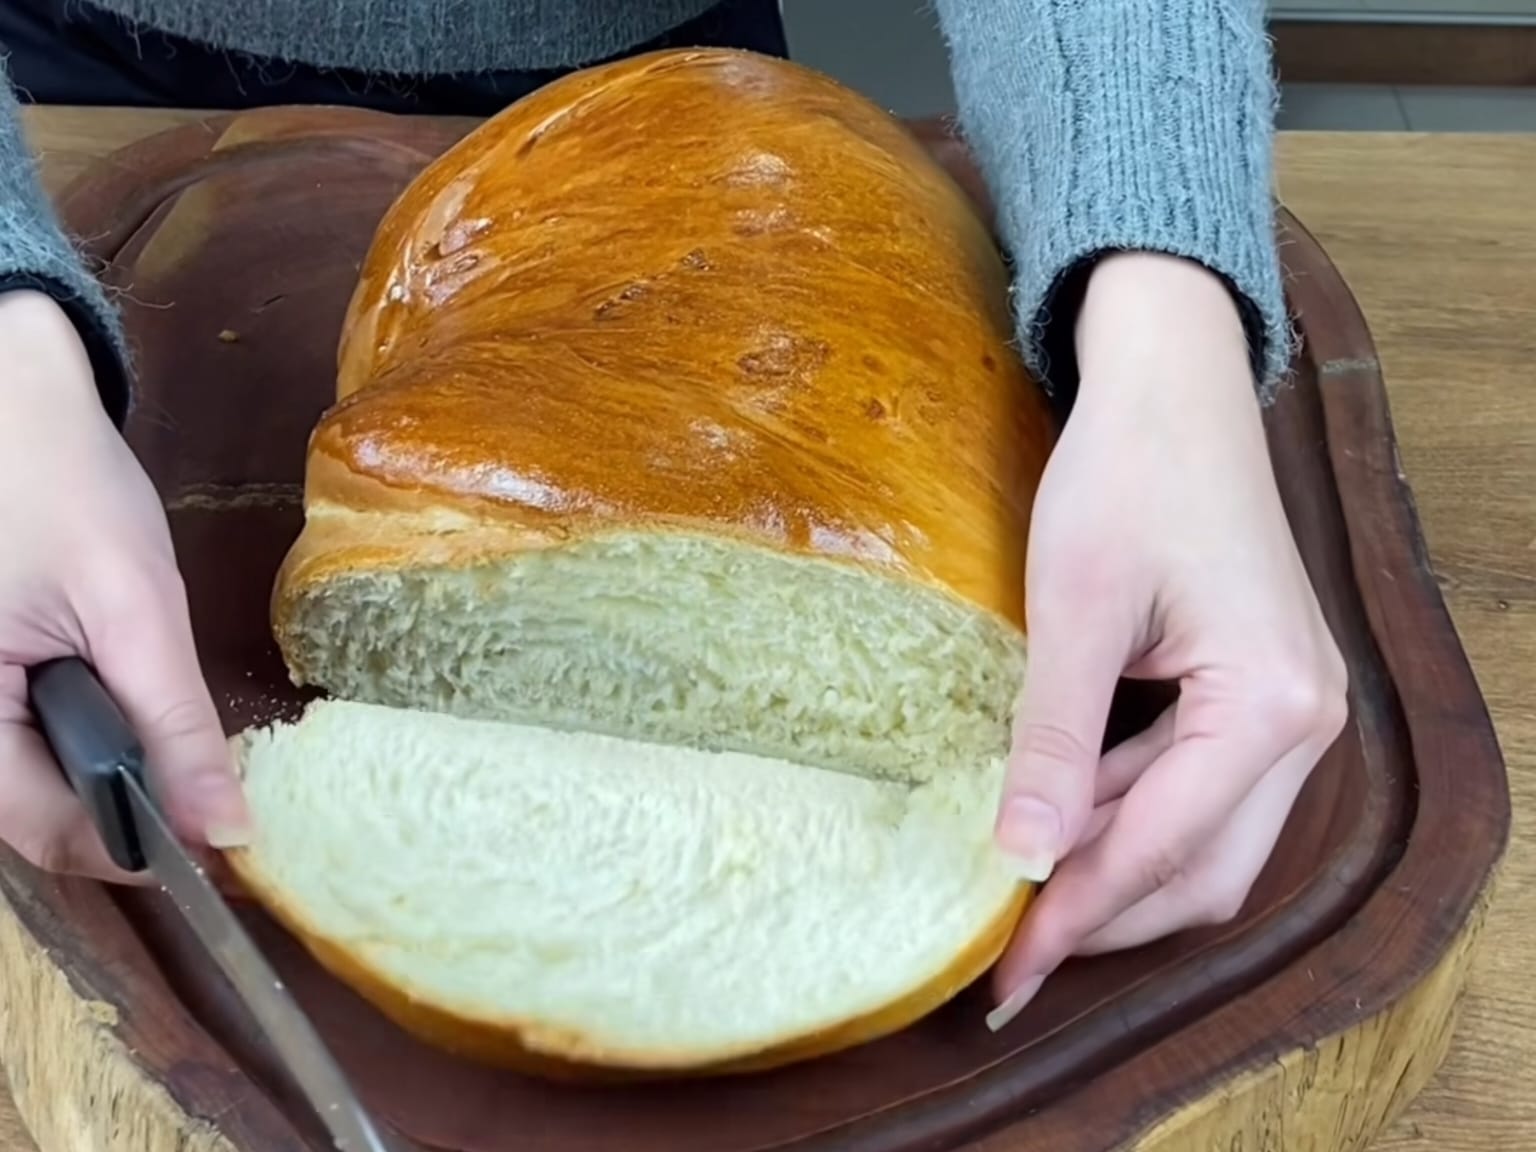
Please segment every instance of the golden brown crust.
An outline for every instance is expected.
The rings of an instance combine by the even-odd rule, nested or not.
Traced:
[[[385,543],[391,516],[406,537],[423,509],[482,530],[455,562],[611,529],[679,526],[856,564],[943,588],[1021,627],[1028,511],[1053,433],[1046,405],[1012,348],[1005,267],[967,196],[898,121],[826,77],[793,64],[728,50],[657,53],[579,73],[535,93],[477,130],[424,171],[384,219],[361,273],[339,348],[339,399],[311,440],[306,508],[380,515],[310,517],[275,591],[280,622],[297,596],[341,573],[426,563],[419,549]]]
[[[653,1080],[685,1076],[728,1075],[762,1071],[831,1054],[898,1032],[943,1005],[985,973],[1001,955],[1031,899],[1034,887],[1021,884],[1013,901],[934,978],[874,1012],[851,1018],[825,1030],[789,1038],[753,1052],[722,1057],[700,1052],[620,1052],[580,1032],[531,1019],[493,1019],[469,1016],[412,996],[356,952],[329,939],[305,919],[266,878],[247,850],[234,850],[225,854],[232,870],[252,896],[290,932],[322,966],[405,1031],[424,1042],[472,1060],[549,1079],[574,1081]]]

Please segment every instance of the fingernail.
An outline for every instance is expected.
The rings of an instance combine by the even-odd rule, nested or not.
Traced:
[[[1025,856],[1004,850],[1004,859],[1007,866],[1018,879],[1036,884],[1043,884],[1049,879],[1055,863],[1049,856]]]
[[[241,827],[217,824],[209,824],[205,830],[205,839],[209,847],[220,850],[244,847],[249,845],[251,837],[249,826]]]
[[[987,1027],[994,1032],[999,1031],[1014,1019],[1036,995],[1044,983],[1044,975],[1028,978],[999,1005],[989,1012],[986,1018]]]
[[[193,781],[191,798],[203,826],[204,837],[209,846],[218,849],[241,847],[249,844],[251,832],[249,812],[239,784],[234,778],[217,774],[210,774]]]
[[[1010,866],[1021,879],[1036,883],[1044,883],[1052,873],[1058,855],[1062,831],[1060,815],[1054,807],[1033,796],[1013,796],[1005,800],[998,822],[997,837],[1000,847]]]

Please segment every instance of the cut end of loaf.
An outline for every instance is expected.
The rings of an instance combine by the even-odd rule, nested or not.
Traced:
[[[435,1044],[517,1066],[531,1055],[581,1065],[654,1072],[773,1065],[854,1044],[905,1026],[956,994],[993,964],[1021,911],[1026,893],[993,847],[991,828],[1003,765],[995,758],[935,772],[919,786],[878,780],[734,752],[713,752],[343,701],[321,701],[295,723],[248,731],[233,741],[258,829],[252,845],[230,855],[241,877],[323,962],[403,1026]]]
[[[469,564],[358,568],[312,578],[298,570],[280,583],[277,632],[294,678],[350,700],[608,734],[708,750],[737,750],[889,779],[926,780],[951,765],[984,760],[1007,748],[1011,712],[1024,674],[1024,636],[1008,623],[931,586],[828,560],[790,555],[720,537],[635,532],[606,534],[557,546],[508,552]]]

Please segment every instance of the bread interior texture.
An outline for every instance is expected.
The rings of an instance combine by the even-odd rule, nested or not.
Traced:
[[[347,954],[342,969],[366,986],[391,988],[381,1007],[449,1047],[497,1060],[515,1049],[593,1064],[662,1071],[738,1060],[860,1021],[846,1041],[890,1030],[957,992],[985,966],[1021,900],[1017,884],[990,848],[988,830],[1001,767],[995,762],[943,774],[915,787],[735,752],[711,753],[606,736],[331,700],[313,705],[300,723],[246,732],[237,745],[260,831],[242,870],[298,933]]]
[[[608,534],[466,566],[399,566],[332,577],[295,596],[285,646],[302,679],[344,699],[598,732],[710,750],[737,750],[891,780],[921,782],[983,763],[1007,747],[1010,711],[1022,680],[1023,636],[1004,622],[918,582],[880,577],[859,566],[777,552],[723,538],[658,531]]]

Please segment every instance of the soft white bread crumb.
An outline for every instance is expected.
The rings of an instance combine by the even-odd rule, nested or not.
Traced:
[[[913,787],[733,752],[712,752],[350,702],[312,704],[300,721],[246,732],[233,741],[257,824],[255,842],[235,856],[237,867],[289,921],[345,953],[411,1000],[513,1030],[529,1023],[595,1062],[643,1068],[693,1065],[752,1053],[883,1008],[952,969],[958,955],[1016,908],[1021,891],[990,840],[1002,767],[998,760],[937,763],[929,781]]]

